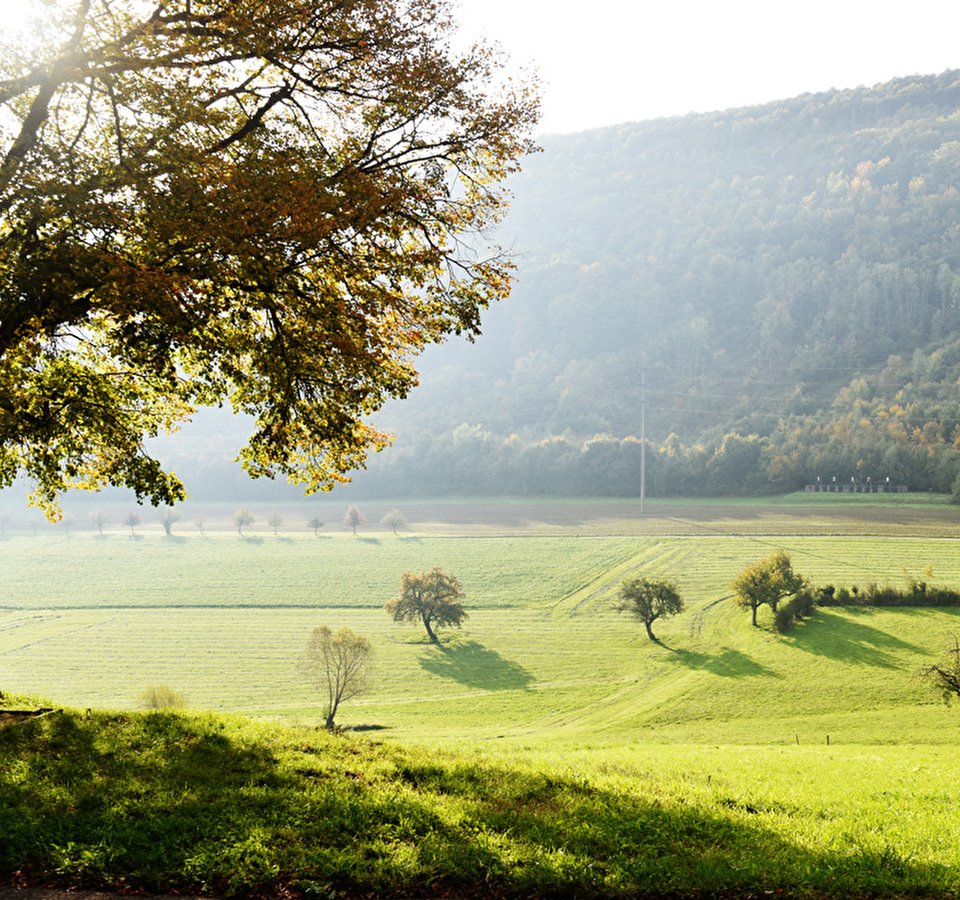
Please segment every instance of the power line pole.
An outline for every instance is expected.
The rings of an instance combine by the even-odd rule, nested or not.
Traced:
[[[646,384],[646,371],[645,367],[641,367],[641,441],[640,474],[640,510],[641,516],[644,512],[645,498],[645,450],[646,446],[645,429]]]

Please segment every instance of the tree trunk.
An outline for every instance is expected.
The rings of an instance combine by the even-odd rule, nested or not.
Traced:
[[[439,644],[439,640],[432,629],[430,622],[429,617],[423,615],[422,620],[429,638],[434,644]]]
[[[755,603],[752,607],[752,624],[754,627],[758,627],[757,618],[757,611],[758,607]]]
[[[652,641],[656,641],[655,635],[652,630],[651,623],[646,621],[644,622],[648,638]]]

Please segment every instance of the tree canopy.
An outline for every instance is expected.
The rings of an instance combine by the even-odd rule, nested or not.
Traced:
[[[740,607],[752,609],[752,624],[757,627],[757,611],[761,605],[768,605],[775,614],[780,600],[797,592],[804,586],[804,579],[793,571],[789,556],[782,549],[744,569],[734,580],[731,585],[735,593],[734,600]]]
[[[678,614],[684,609],[684,603],[675,584],[665,579],[650,579],[639,577],[624,579],[618,592],[615,607],[618,611],[627,611],[644,624],[649,640],[657,641],[651,626],[657,619]]]
[[[537,108],[532,83],[506,79],[500,55],[482,44],[454,53],[449,0],[156,0],[52,0],[38,9],[31,36],[0,37],[0,485],[22,473],[35,482],[34,500],[52,512],[64,488],[123,484],[157,505],[184,499],[184,485],[145,450],[143,440],[178,427],[197,406],[227,404],[252,418],[254,431],[240,457],[252,476],[284,475],[313,492],[339,482],[389,437],[363,419],[390,397],[404,397],[417,380],[412,357],[450,333],[477,335],[480,310],[509,291],[510,260],[479,237],[503,209],[502,181],[530,149]]]
[[[373,656],[373,647],[366,637],[346,627],[339,629],[335,635],[328,626],[321,626],[314,629],[308,641],[303,666],[303,673],[313,685],[326,695],[326,704],[324,708],[325,726],[328,730],[334,730],[336,714],[341,704],[367,689],[368,685],[368,668]]]
[[[449,626],[459,627],[468,616],[462,605],[464,594],[459,580],[447,574],[438,566],[434,566],[430,571],[417,574],[406,572],[401,575],[400,594],[386,603],[385,608],[395,621],[421,621],[432,643],[440,643],[433,628]]]

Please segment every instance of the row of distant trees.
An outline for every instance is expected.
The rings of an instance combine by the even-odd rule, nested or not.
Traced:
[[[916,351],[911,357],[890,356],[883,365],[831,393],[827,409],[812,385],[798,383],[791,398],[768,405],[764,414],[744,398],[738,418],[717,408],[715,421],[728,421],[727,425],[697,432],[682,424],[692,403],[709,412],[709,395],[737,393],[736,386],[715,384],[709,391],[695,379],[675,379],[669,391],[663,388],[656,403],[671,410],[672,433],[646,431],[646,490],[655,496],[719,496],[760,495],[796,491],[818,480],[861,483],[907,485],[912,491],[952,492],[960,472],[960,400],[955,389],[960,377],[960,340],[953,340],[933,352]],[[585,438],[563,435],[529,437],[534,428],[509,436],[491,427],[465,423],[443,434],[403,438],[392,449],[370,460],[367,471],[357,478],[358,496],[457,495],[638,496],[640,487],[641,443],[638,434],[599,433]],[[609,402],[598,385],[596,403]]]
[[[180,519],[180,513],[172,506],[159,507],[156,512],[156,519],[162,526],[167,536],[172,535],[174,526]],[[407,519],[401,511],[394,508],[381,517],[379,525],[396,533],[407,526]],[[233,514],[230,521],[242,537],[244,528],[254,524],[257,520],[256,514],[246,507],[240,507]],[[355,535],[360,528],[366,524],[366,517],[356,505],[350,505],[341,521],[344,526],[351,529]],[[129,528],[132,535],[142,523],[140,513],[131,510],[122,517],[121,524],[125,528]],[[103,511],[97,510],[89,515],[91,522],[101,535],[110,518]],[[279,512],[274,511],[264,520],[276,535],[287,522]],[[316,535],[327,524],[318,516],[313,516],[306,520],[306,524]],[[200,514],[193,519],[193,523],[202,535],[208,523],[207,516]]]

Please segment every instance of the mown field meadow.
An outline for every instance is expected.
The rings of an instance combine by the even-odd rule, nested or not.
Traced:
[[[309,719],[319,714],[319,700],[299,675],[299,659],[309,633],[316,625],[347,626],[368,636],[377,650],[374,689],[342,710],[342,722],[397,737],[560,739],[770,742],[821,741],[907,741],[928,718],[942,727],[923,730],[922,741],[953,741],[960,733],[910,674],[940,651],[947,634],[960,628],[955,610],[824,610],[786,637],[749,627],[749,618],[729,601],[731,580],[743,567],[781,547],[791,555],[795,569],[819,584],[903,583],[909,577],[960,586],[960,512],[946,505],[728,505],[671,505],[640,516],[629,508],[554,504],[515,506],[433,507],[433,517],[396,534],[369,526],[357,535],[341,531],[238,534],[225,528],[164,536],[161,531],[6,533],[0,544],[0,684],[78,707],[133,707],[144,688],[162,683],[185,695],[192,708]],[[460,578],[471,617],[436,648],[416,627],[395,625],[381,608],[398,590],[399,574],[437,565]],[[679,585],[688,609],[656,627],[661,644],[649,643],[638,624],[611,609],[610,602],[622,578],[635,574],[672,577]]]
[[[960,633],[960,609],[824,609],[785,636],[775,635],[763,613],[759,630],[730,600],[730,581],[743,567],[782,547],[799,572],[819,584],[903,583],[910,578],[960,586],[960,511],[942,503],[792,503],[654,504],[643,517],[624,504],[502,504],[417,507],[417,521],[396,535],[382,529],[235,533],[224,516],[222,526],[164,536],[161,530],[6,530],[0,540],[0,689],[85,711],[65,737],[49,724],[50,740],[81,740],[93,748],[114,728],[149,728],[99,710],[132,710],[147,686],[165,685],[186,695],[192,713],[163,739],[188,748],[210,730],[225,736],[224,759],[235,760],[234,742],[274,761],[283,787],[306,799],[346,777],[324,815],[353,795],[343,815],[363,823],[348,849],[307,857],[313,831],[291,838],[288,804],[266,781],[262,812],[210,847],[169,850],[145,883],[235,892],[281,877],[307,891],[334,886],[387,892],[430,882],[463,890],[477,865],[485,866],[488,887],[510,897],[567,889],[610,897],[669,890],[735,895],[778,890],[794,896],[945,896],[960,890],[960,823],[955,816],[960,714],[943,706],[912,675],[942,652],[949,633]],[[299,660],[311,628],[349,626],[371,638],[377,655],[372,690],[341,708],[344,737],[327,739],[318,729],[322,702],[300,676]],[[434,565],[457,575],[465,589],[470,618],[435,647],[416,627],[395,625],[381,607],[397,591],[400,572]],[[609,602],[623,578],[634,573],[676,579],[688,606],[683,614],[655,626],[660,643],[648,642],[641,625],[612,610]],[[128,869],[103,840],[93,848],[76,839],[54,854],[63,876]],[[116,812],[81,827],[117,834]],[[252,725],[204,719],[205,712],[252,717]],[[146,840],[133,816],[124,847]],[[69,829],[62,812],[49,814],[58,835]],[[420,811],[394,822],[396,809],[408,802]],[[110,746],[98,758],[118,761],[125,753]],[[237,808],[249,809],[248,787],[241,788]],[[179,799],[161,815],[182,815]],[[127,800],[98,799],[114,810]],[[115,773],[96,784],[119,784]],[[187,852],[183,865],[166,859]]]

